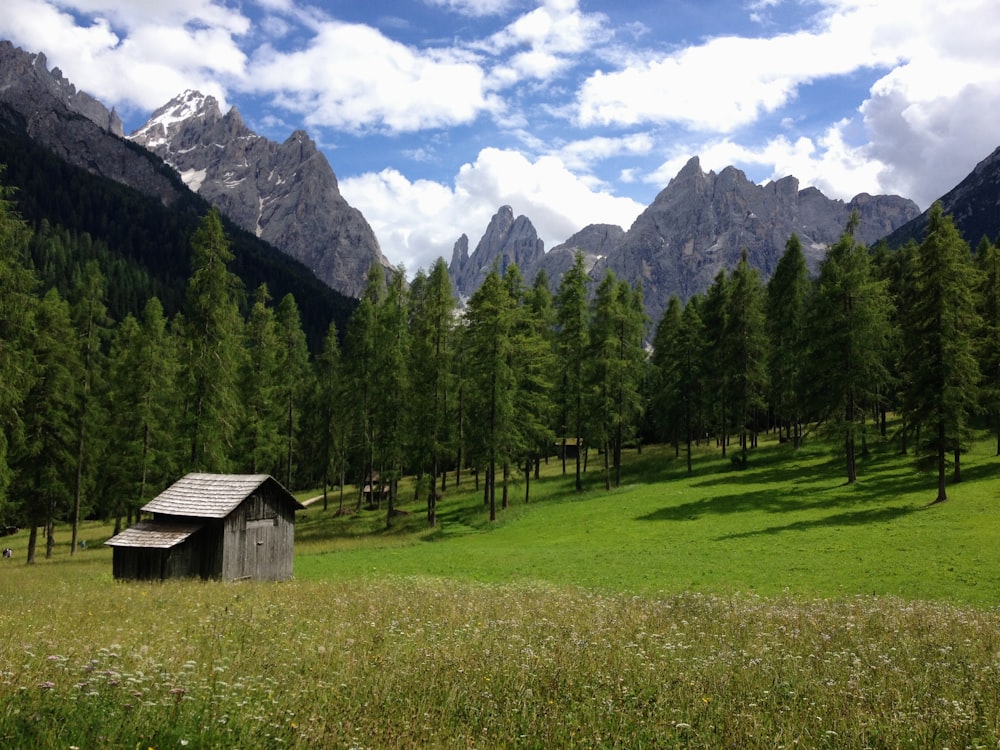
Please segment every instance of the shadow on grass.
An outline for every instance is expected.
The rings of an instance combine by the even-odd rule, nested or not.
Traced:
[[[881,522],[889,522],[918,511],[917,507],[891,506],[893,507],[873,508],[836,514],[817,519],[799,521],[746,532],[734,533],[716,537],[714,541],[720,541],[751,538],[756,536],[771,535],[789,531],[806,531],[818,528],[837,526],[848,526],[865,525]]]

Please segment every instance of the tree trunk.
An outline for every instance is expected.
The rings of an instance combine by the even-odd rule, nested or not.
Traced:
[[[944,422],[939,422],[938,429],[938,445],[937,449],[938,455],[938,495],[933,503],[940,503],[947,500],[946,486],[945,482],[946,474],[946,468],[945,429]]]

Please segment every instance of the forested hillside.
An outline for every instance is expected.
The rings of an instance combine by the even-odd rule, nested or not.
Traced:
[[[18,114],[4,107],[0,115],[0,164],[6,165],[2,183],[15,189],[11,198],[19,214],[36,230],[32,246],[34,264],[44,286],[56,286],[64,296],[85,263],[94,259],[107,281],[107,304],[110,315],[119,321],[128,313],[138,315],[151,295],[159,298],[168,316],[181,310],[191,263],[190,238],[200,220],[209,210],[208,203],[187,189],[173,170],[160,162],[162,173],[176,184],[180,199],[170,205],[71,165],[26,136]],[[274,295],[293,294],[300,305],[307,338],[315,351],[319,348],[331,320],[343,327],[356,303],[319,282],[309,269],[223,218],[223,224],[235,255],[231,268],[250,291],[266,280]],[[124,141],[140,158],[159,161],[141,147]]]
[[[937,475],[937,502],[947,499],[948,476],[959,480],[963,442],[975,420],[987,415],[1000,434],[1000,250],[985,240],[972,252],[938,205],[931,212],[926,237],[895,252],[871,252],[854,237],[855,216],[810,278],[798,236],[790,236],[776,271],[766,286],[746,258],[685,304],[673,297],[655,330],[652,355],[644,348],[649,324],[641,291],[608,272],[593,288],[580,254],[553,294],[543,273],[527,286],[516,265],[490,272],[460,315],[444,260],[406,285],[399,276],[386,283],[377,265],[347,326],[331,324],[311,357],[298,298],[261,284],[251,288],[234,273],[242,247],[214,209],[197,220],[193,234],[149,219],[164,234],[157,242],[138,234],[135,257],[102,266],[101,243],[53,224],[24,222],[8,188],[0,218],[0,523],[30,527],[32,555],[36,530],[89,515],[129,522],[145,502],[186,471],[269,473],[292,489],[351,483],[360,489],[348,502],[383,508],[392,526],[399,478],[412,475],[434,525],[437,502],[460,472],[474,472],[492,519],[509,501],[510,478],[519,476],[527,499],[540,460],[562,454],[566,472],[600,471],[608,488],[618,484],[622,447],[652,440],[687,447],[708,441],[740,467],[749,464],[760,431],[771,430],[796,443],[820,432],[840,446],[846,480],[853,483],[869,440],[880,439],[889,411],[903,417],[902,448]],[[148,266],[138,256],[144,242],[173,249]],[[74,200],[56,193],[31,200],[59,204],[72,220]],[[185,283],[178,287],[164,266],[178,274],[186,257]],[[134,216],[161,216],[139,201]],[[121,221],[87,212],[89,223]]]

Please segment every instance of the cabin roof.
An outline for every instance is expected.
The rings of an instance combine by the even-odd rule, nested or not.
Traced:
[[[219,519],[224,518],[249,496],[266,483],[272,483],[296,510],[303,507],[283,486],[267,474],[255,474],[249,475],[231,474],[190,473],[173,484],[140,509],[146,512],[176,516]]]
[[[146,520],[141,521],[107,540],[106,544],[113,547],[126,547],[168,549],[182,542],[203,527],[205,523],[191,522],[167,522]]]

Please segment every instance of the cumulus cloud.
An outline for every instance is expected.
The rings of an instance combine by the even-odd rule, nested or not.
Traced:
[[[589,223],[612,223],[628,228],[644,207],[635,201],[593,188],[566,168],[557,157],[546,156],[533,161],[516,151],[488,148],[482,150],[474,162],[463,164],[450,186],[427,180],[411,181],[394,169],[342,179],[340,185],[343,195],[366,216],[373,227],[387,256],[403,263],[410,274],[421,268],[428,269],[439,256],[450,260],[455,241],[464,233],[469,237],[471,249],[475,247],[496,210],[503,205],[510,205],[514,212],[528,216],[549,250]]]
[[[485,90],[483,71],[470,56],[451,50],[428,49],[418,51],[388,38],[371,26],[325,21],[320,24],[314,36],[305,48],[287,52],[265,45],[258,49],[251,62],[248,84],[258,92],[274,95],[276,104],[300,114],[307,125],[332,127],[352,131],[383,127],[392,131],[411,131],[469,123],[483,111],[497,106]]]

